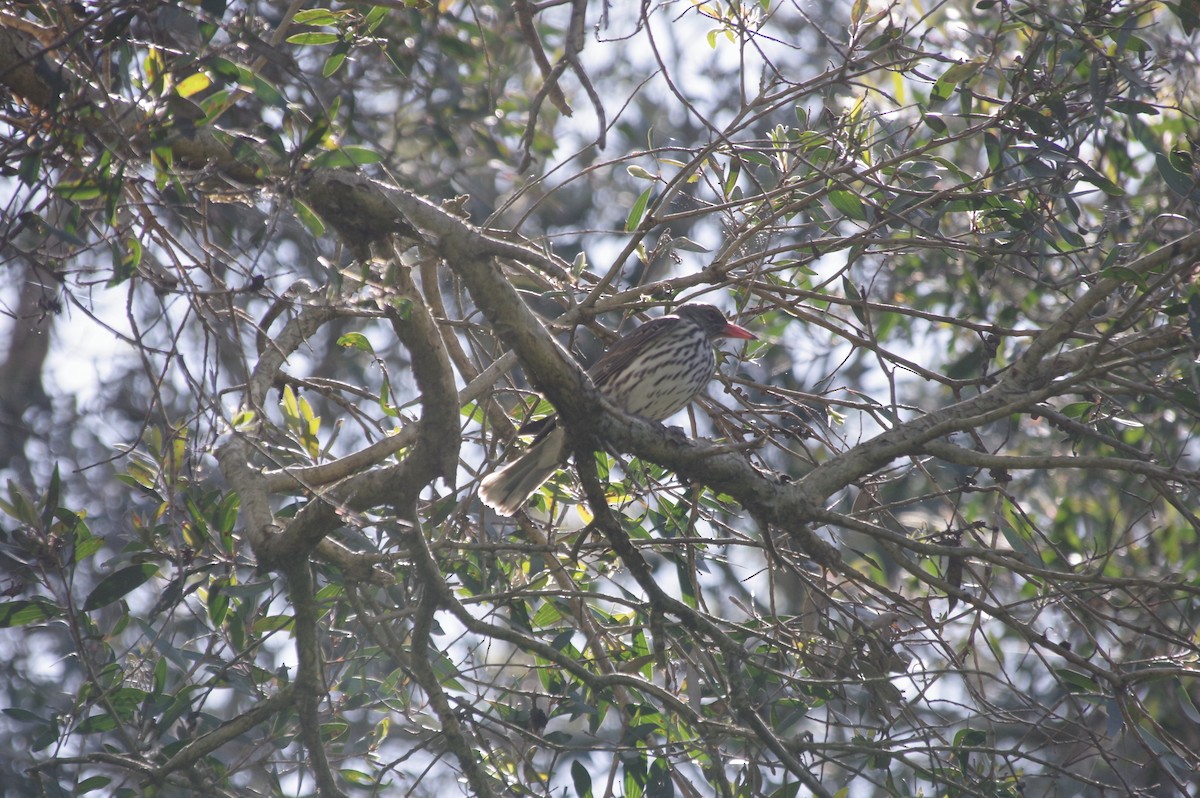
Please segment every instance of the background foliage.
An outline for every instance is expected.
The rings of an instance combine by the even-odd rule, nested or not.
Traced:
[[[0,372],[0,522],[1,777],[7,795],[773,795],[1195,795],[1200,735],[1197,396],[1197,2],[927,2],[495,3],[31,2],[0,9],[0,228],[8,341]],[[604,411],[549,335],[589,363],[615,333],[691,298],[719,304],[761,340],[727,352],[708,397],[678,419],[691,441]],[[564,416],[581,455],[513,522],[483,511],[476,480],[512,451],[519,421],[546,410],[536,387]]]

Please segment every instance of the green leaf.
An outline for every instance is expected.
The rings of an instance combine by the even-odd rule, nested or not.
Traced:
[[[625,224],[625,232],[632,232],[636,230],[641,223],[647,207],[654,186],[645,189],[637,199],[631,208]]]
[[[730,161],[728,173],[723,184],[723,196],[736,198],[735,192],[741,173],[741,161],[734,159]]]
[[[298,198],[293,197],[292,200],[293,207],[296,212],[297,216],[311,235],[318,238],[324,235],[326,230],[324,223],[311,207]]]
[[[941,102],[947,100],[953,93],[956,87],[972,78],[986,62],[981,56],[962,63],[952,65],[936,82],[931,92],[931,101]]]
[[[125,567],[104,578],[88,596],[82,608],[86,612],[104,607],[120,599],[143,584],[158,573],[159,565],[155,563],[142,563]]]
[[[218,56],[205,59],[205,63],[210,71],[226,83],[238,83],[242,81],[245,70],[235,63],[225,58]]]
[[[312,161],[312,166],[319,168],[347,168],[380,162],[382,158],[381,154],[374,150],[364,146],[346,146],[316,155]]]
[[[331,123],[328,117],[321,115],[313,121],[300,143],[294,151],[295,156],[301,157],[307,154],[317,147],[329,141]]]
[[[373,355],[374,351],[368,339],[361,333],[354,332],[347,333],[338,338],[337,343],[339,346],[356,349]]]
[[[923,115],[922,119],[925,124],[936,133],[941,134],[945,133],[948,128],[941,114],[933,113],[928,113]]]
[[[223,624],[229,609],[230,600],[228,595],[222,590],[223,584],[218,581],[212,585],[208,593],[207,602],[209,617],[213,625],[218,627]]]
[[[1054,670],[1065,688],[1072,693],[1082,693],[1099,694],[1099,689],[1095,681],[1085,674],[1066,668],[1055,668]]]
[[[868,210],[858,195],[851,191],[841,189],[830,191],[828,196],[831,204],[846,216],[857,221],[866,221],[868,217]]]
[[[399,413],[392,404],[390,396],[391,395],[390,382],[385,373],[380,392],[379,402],[379,406],[382,412],[388,417],[397,418]]]
[[[547,601],[539,607],[532,619],[532,623],[534,627],[543,629],[554,627],[562,621],[564,617],[562,610],[552,601]]]
[[[1128,115],[1159,115],[1159,111],[1155,106],[1145,102],[1135,100],[1121,99],[1109,102],[1108,107],[1113,110]]]
[[[861,21],[862,17],[869,5],[868,0],[855,0],[850,13],[850,22],[852,27],[857,27]]]
[[[140,242],[133,238],[129,238],[121,242],[114,242],[111,246],[111,252],[113,264],[113,276],[106,282],[106,287],[114,287],[121,284],[135,275],[143,257],[143,250]],[[124,248],[120,244],[124,242]]]
[[[372,32],[388,17],[389,9],[383,5],[375,5],[366,16],[364,21],[366,29],[368,33]]]
[[[257,418],[257,414],[253,410],[241,409],[231,418],[230,425],[235,429],[242,430],[247,428],[254,424]]]
[[[964,728],[957,732],[952,743],[956,747],[960,747],[965,746],[976,747],[984,745],[988,739],[985,731],[967,728]]]
[[[864,298],[861,292],[848,275],[843,275],[842,283],[844,292],[847,299],[854,303],[852,306],[852,310],[861,324],[866,324],[865,310],[863,307]]]
[[[1180,0],[1180,2],[1164,3],[1179,19],[1184,32],[1187,36],[1191,36],[1200,26],[1200,3],[1195,0]]]
[[[592,782],[590,774],[587,769],[581,761],[577,759],[571,764],[571,774],[576,794],[580,798],[592,798]]]
[[[280,402],[285,418],[291,421],[298,420],[300,417],[299,407],[295,392],[290,385],[286,385],[282,393]]]
[[[281,108],[285,108],[288,102],[275,86],[258,75],[252,72],[248,76],[248,86],[259,99],[266,104]]]
[[[43,528],[49,528],[57,510],[61,494],[61,484],[59,468],[56,462],[51,478],[43,505],[41,519]]]
[[[335,48],[335,52],[330,55],[326,60],[322,68],[322,76],[326,78],[330,77],[334,74],[342,67],[348,56],[349,44],[342,42]]]
[[[1079,179],[1094,186],[1109,196],[1123,196],[1126,194],[1125,190],[1118,186],[1102,174],[1088,164],[1081,162],[1077,166],[1080,172]]]
[[[674,785],[671,779],[671,771],[666,759],[662,758],[657,758],[652,761],[649,770],[646,785],[646,795],[650,798],[672,798],[675,794]]]
[[[291,628],[294,620],[291,616],[279,615],[274,615],[258,619],[253,624],[253,630],[255,634],[263,634]]]
[[[82,795],[107,786],[111,783],[111,778],[104,776],[95,776],[82,780],[75,788],[72,795]]]
[[[89,734],[109,732],[116,728],[117,724],[117,720],[110,713],[104,713],[85,718],[76,728],[75,731],[80,734]]]
[[[108,706],[121,722],[128,722],[143,704],[148,696],[147,692],[138,688],[123,686],[111,691],[106,698]]]
[[[308,32],[291,35],[286,40],[287,43],[299,45],[312,45],[319,46],[333,44],[340,40],[340,36],[336,33],[320,32]]]
[[[1176,696],[1181,710],[1188,720],[1195,724],[1200,724],[1200,713],[1191,698],[1187,689],[1179,678],[1175,678],[1174,681]]]
[[[771,793],[770,798],[797,798],[802,784],[798,780],[785,784]]]
[[[645,771],[646,767],[644,759],[624,759],[624,775],[623,782],[625,798],[641,798],[644,794]]]
[[[338,774],[349,783],[362,787],[376,787],[376,779],[365,772],[351,769],[341,769]]]
[[[212,85],[212,79],[205,73],[194,73],[176,84],[175,89],[176,93],[182,97],[189,97],[202,91],[208,88]]]
[[[15,627],[52,619],[60,616],[63,612],[58,606],[44,599],[23,600],[0,603],[0,628]]]
[[[959,767],[965,771],[969,765],[970,751],[961,749],[980,747],[987,742],[987,734],[980,730],[966,728],[961,730],[955,735],[953,745],[958,751],[958,757]]]
[[[0,710],[5,715],[20,723],[44,723],[44,719],[30,711],[21,708],[11,707]]]
[[[698,253],[705,253],[712,252],[710,248],[705,247],[685,236],[681,236],[671,239],[671,248],[674,250]]]
[[[1171,190],[1183,197],[1190,197],[1196,190],[1197,184],[1193,176],[1178,170],[1165,153],[1159,152],[1155,156],[1158,170],[1164,181]]]
[[[339,21],[337,16],[330,10],[325,8],[315,8],[297,12],[293,18],[293,23],[297,25],[324,26],[329,26],[336,25]]]
[[[62,181],[55,186],[54,190],[61,198],[74,202],[80,202],[95,199],[101,196],[103,192],[97,184],[88,180],[79,180],[75,181]]]
[[[35,150],[26,154],[22,157],[18,171],[18,178],[23,185],[28,186],[34,185],[38,182],[43,160],[43,153],[39,150]]]
[[[984,147],[988,160],[989,170],[994,171],[999,170],[1002,164],[1002,157],[1005,147],[999,136],[989,131],[984,133]]]
[[[7,515],[24,524],[36,528],[39,522],[39,515],[30,500],[16,483],[10,480],[8,483],[9,501],[0,500],[0,507]]]

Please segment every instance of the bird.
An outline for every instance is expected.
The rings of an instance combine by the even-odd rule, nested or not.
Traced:
[[[715,342],[717,338],[758,339],[753,333],[729,321],[718,308],[706,304],[688,304],[680,307],[672,314],[650,320],[619,339],[606,351],[588,372],[596,388],[625,412],[654,421],[662,421],[688,405],[705,387],[716,372]],[[515,460],[481,480],[479,494],[483,503],[505,517],[516,514],[545,481],[564,465],[569,453],[565,431],[552,416],[535,423],[540,430],[528,450]]]

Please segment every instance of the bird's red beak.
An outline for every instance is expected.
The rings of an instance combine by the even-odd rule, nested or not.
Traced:
[[[757,336],[749,331],[737,325],[730,322],[718,333],[722,337],[726,337],[751,340],[757,340]]]

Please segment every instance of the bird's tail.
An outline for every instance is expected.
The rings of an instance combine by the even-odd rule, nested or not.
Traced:
[[[566,455],[566,439],[564,430],[556,428],[535,443],[521,456],[501,469],[485,477],[481,482],[479,493],[482,502],[504,516],[511,516],[521,509],[532,494],[561,467]]]

